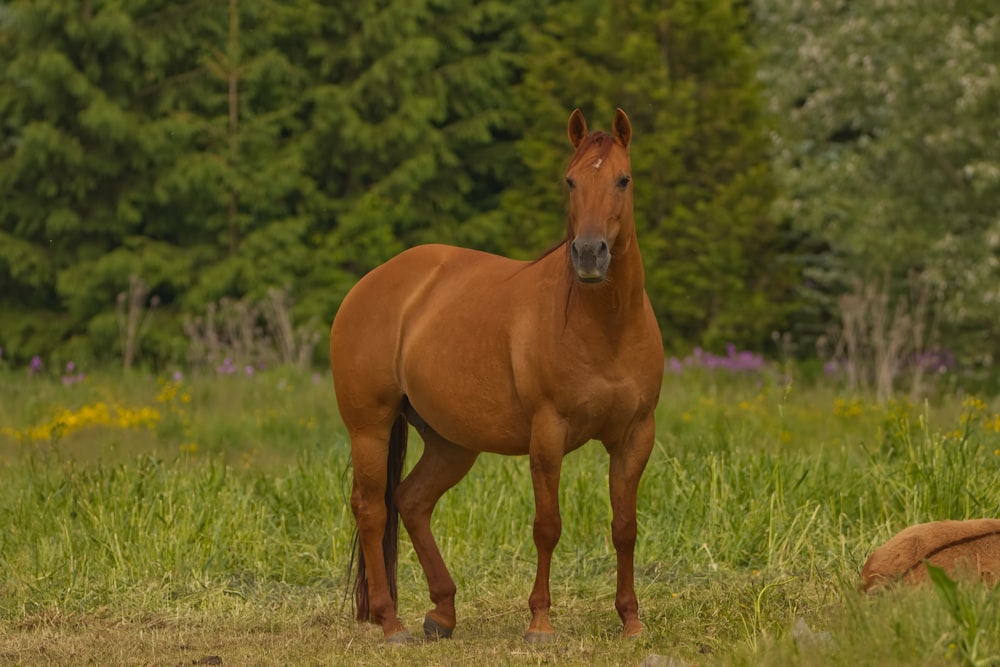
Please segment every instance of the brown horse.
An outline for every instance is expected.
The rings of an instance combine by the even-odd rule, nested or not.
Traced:
[[[480,452],[529,456],[535,503],[533,536],[537,551],[537,573],[529,599],[532,616],[525,638],[530,641],[551,640],[549,575],[552,555],[561,531],[558,491],[562,458],[592,439],[600,439],[610,456],[611,531],[617,555],[617,608],[627,638],[642,633],[633,581],[637,488],[654,442],[654,412],[662,382],[663,352],[660,332],[644,288],[644,275],[635,228],[629,154],[631,124],[620,108],[614,118],[612,134],[589,131],[579,109],[569,117],[568,134],[575,151],[564,178],[570,192],[566,241],[534,262],[523,262],[458,247],[427,245],[409,249],[364,276],[346,297],[331,328],[331,360],[339,409],[350,437],[353,472],[352,508],[358,524],[360,551],[355,596],[357,618],[380,624],[388,643],[411,640],[397,615],[395,578],[398,511],[409,534],[428,583],[432,607],[423,626],[427,638],[450,637],[456,624],[455,587],[430,530],[431,514],[439,498],[468,472]],[[400,483],[409,421],[422,436],[426,447],[412,471]]]

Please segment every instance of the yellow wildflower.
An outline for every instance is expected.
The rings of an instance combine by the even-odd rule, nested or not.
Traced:
[[[74,411],[62,409],[47,423],[27,427],[23,431],[5,430],[21,442],[28,441],[41,441],[59,438],[89,427],[96,426],[131,428],[145,427],[152,428],[160,419],[160,413],[155,408],[145,407],[133,409],[118,404],[113,408],[103,402],[86,405]]]
[[[849,400],[841,398],[834,399],[834,415],[838,417],[850,418],[860,416],[864,414],[864,408],[860,400],[853,396]]]
[[[985,409],[985,403],[981,398],[974,396],[966,396],[962,401],[962,407],[969,412],[983,412]]]
[[[172,403],[177,395],[181,385],[179,382],[165,382],[155,398],[155,402],[163,404],[168,404]]]

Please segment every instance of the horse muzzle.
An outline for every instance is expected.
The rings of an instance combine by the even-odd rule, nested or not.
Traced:
[[[570,247],[571,260],[577,277],[581,282],[590,283],[599,283],[605,279],[611,260],[611,255],[609,245],[602,237],[578,237],[571,242]]]

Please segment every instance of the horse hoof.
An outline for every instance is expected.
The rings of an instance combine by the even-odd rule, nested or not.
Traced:
[[[644,628],[642,624],[638,622],[634,624],[627,624],[623,629],[622,637],[626,640],[631,641],[637,641],[644,635]]]
[[[429,614],[425,616],[423,628],[425,636],[428,640],[448,639],[452,638],[453,628],[448,628],[435,621]]]
[[[385,637],[385,644],[393,646],[402,646],[415,643],[416,640],[411,636],[409,632],[405,630],[401,630],[389,636]]]
[[[531,644],[549,644],[555,642],[555,632],[547,632],[529,631],[524,636],[525,642]]]

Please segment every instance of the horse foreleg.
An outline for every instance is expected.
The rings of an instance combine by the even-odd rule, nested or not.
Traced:
[[[535,503],[535,514],[533,526],[533,537],[537,553],[537,569],[533,588],[529,598],[529,606],[532,613],[532,618],[524,639],[531,643],[551,641],[554,637],[554,631],[549,618],[551,599],[549,584],[552,555],[561,534],[561,521],[558,494],[561,467],[565,445],[562,434],[552,438],[552,434],[538,442],[539,433],[533,433],[529,456]]]
[[[615,607],[623,623],[623,636],[627,638],[637,637],[643,633],[643,626],[638,616],[638,602],[634,587],[634,550],[637,533],[637,493],[639,482],[653,447],[655,432],[653,420],[649,418],[637,424],[622,442],[610,444],[605,443],[610,455],[609,487],[612,510],[612,538],[617,558],[617,584]]]
[[[419,461],[397,490],[396,502],[419,561],[426,575],[431,600],[436,606],[425,615],[424,634],[429,639],[450,638],[456,625],[455,601],[456,587],[430,530],[431,514],[440,497],[462,479],[476,460],[477,453],[457,446],[428,429],[424,434],[425,449]]]

